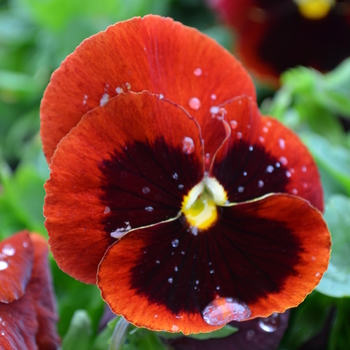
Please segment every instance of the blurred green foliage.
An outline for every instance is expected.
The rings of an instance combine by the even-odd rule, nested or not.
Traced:
[[[50,173],[41,150],[39,134],[39,111],[40,101],[51,74],[82,40],[114,23],[137,15],[142,16],[148,13],[167,15],[188,25],[194,26],[211,36],[228,49],[232,48],[234,37],[226,28],[219,24],[215,16],[201,0],[85,0],[0,0],[0,238],[4,238],[24,228],[46,235],[42,210],[45,193],[43,185]],[[298,133],[310,150],[319,166],[326,197],[326,208],[325,217],[333,237],[333,248],[330,266],[317,289],[297,308],[292,311],[289,327],[279,349],[299,349],[328,328],[329,336],[324,349],[349,349],[350,277],[350,135],[348,131],[350,124],[350,58],[333,71],[324,75],[312,69],[301,67],[289,70],[283,75],[281,88],[273,95],[269,90],[259,86],[258,96],[263,112],[274,116]],[[83,284],[64,274],[51,258],[51,263],[60,319],[58,330],[63,339],[62,349],[102,350],[107,348],[117,320],[113,321],[102,331],[98,333],[98,325],[104,310],[104,304],[96,287]],[[128,330],[126,345],[123,350],[152,349],[163,349],[164,345],[156,333],[131,326]],[[226,329],[217,336],[228,336],[232,330]]]

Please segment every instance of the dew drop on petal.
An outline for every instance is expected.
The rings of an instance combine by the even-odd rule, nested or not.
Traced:
[[[280,148],[284,150],[285,148],[285,140],[281,138],[278,140],[279,146]]]
[[[194,75],[199,77],[200,76],[202,75],[202,69],[200,68],[196,68],[194,71]]]
[[[171,243],[174,248],[176,248],[179,244],[179,240],[178,239],[174,239]]]
[[[148,206],[144,208],[146,209],[145,210],[148,212],[153,212],[154,208],[152,206]]]
[[[0,261],[0,271],[2,270],[6,270],[4,269],[8,268],[8,263],[5,261]]]
[[[244,191],[244,187],[243,186],[239,186],[238,188],[238,192],[241,193],[245,192]]]
[[[317,277],[321,276],[320,275],[320,272],[316,272],[315,275]]]
[[[126,85],[125,83],[127,90],[131,90],[131,84],[127,82],[126,81]]]
[[[188,102],[189,106],[192,110],[197,110],[201,107],[201,103],[199,99],[197,97],[194,97],[190,98]]]
[[[267,133],[268,131],[268,129],[265,125],[262,129],[264,133]]]
[[[192,138],[188,137],[184,137],[183,142],[182,140],[183,149],[182,149],[185,154],[192,154],[194,151],[194,142]]]
[[[265,183],[261,180],[258,181],[258,186],[259,188],[263,188],[264,184]]]
[[[232,129],[236,129],[238,125],[237,121],[235,120],[231,120],[230,123],[230,125]]]
[[[3,331],[1,331],[1,335],[4,336],[5,334],[5,332]]]
[[[178,174],[176,172],[172,175],[173,179],[177,180],[178,178]]]
[[[270,333],[277,331],[281,324],[281,319],[280,314],[276,313],[273,313],[273,314],[266,318],[260,318],[258,323],[260,328],[264,331]]]
[[[237,139],[242,139],[243,136],[241,132],[238,132],[236,133]]]
[[[173,325],[171,330],[175,332],[179,331],[179,327],[175,325]]]
[[[88,95],[84,95],[83,104],[84,105],[88,104],[87,103]]]
[[[160,261],[158,260],[156,260],[156,264],[160,264]]]
[[[108,214],[110,211],[110,207],[106,206],[103,213],[106,214]]]
[[[203,311],[202,315],[205,322],[210,325],[215,326],[220,326],[232,321],[242,321],[247,319],[251,316],[251,312],[249,308],[245,303],[240,301],[236,299],[228,298],[217,298],[206,306]]]
[[[305,166],[304,165],[301,169],[303,173],[304,171],[304,174],[307,170],[307,167]]]
[[[164,97],[164,95],[163,94],[159,94],[159,98],[161,101]]]
[[[179,184],[178,187],[179,189],[183,189],[184,187],[184,185],[183,184]]]
[[[212,100],[216,100],[217,97],[216,94],[211,94],[211,98]]]
[[[169,283],[173,283],[173,278],[169,278],[168,281]]]
[[[147,187],[143,187],[142,190],[143,193],[146,194],[150,193],[150,188],[146,186]]]
[[[176,272],[178,272],[178,267],[176,265],[174,268],[175,273]]]
[[[106,94],[103,94],[100,100],[100,106],[104,106],[109,100],[109,94],[105,93]]]
[[[314,257],[313,255],[311,258],[312,261],[315,261],[316,259],[315,255]]]
[[[212,114],[216,114],[219,113],[219,107],[217,106],[212,106],[210,109],[210,113]]]
[[[252,152],[254,148],[253,146],[249,146],[249,151],[251,151]]]
[[[210,270],[210,274],[214,274],[214,270]]]
[[[14,255],[16,250],[15,249],[12,245],[8,244],[5,244],[3,248],[2,249],[2,253],[8,256],[12,256]]]
[[[296,195],[298,194],[298,190],[295,188],[293,188],[292,191],[293,194]]]
[[[23,247],[26,248],[30,245],[29,244],[28,242],[23,242]]]
[[[285,174],[289,179],[292,175],[291,172],[287,170],[285,173]]]
[[[122,88],[118,86],[115,90],[117,94],[119,94],[123,92],[123,88]]]
[[[274,171],[274,167],[272,165],[268,165],[266,169],[267,174],[268,173],[272,173]]]
[[[265,141],[265,139],[261,136],[258,137],[258,138],[261,143],[264,143]]]

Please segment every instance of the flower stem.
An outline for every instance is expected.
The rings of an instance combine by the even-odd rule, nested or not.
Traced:
[[[122,317],[120,317],[120,318],[116,325],[112,335],[111,342],[109,346],[109,350],[121,350],[124,344],[127,334],[127,329],[129,325],[129,322],[127,321]]]

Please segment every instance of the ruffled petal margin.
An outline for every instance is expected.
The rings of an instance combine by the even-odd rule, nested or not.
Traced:
[[[155,330],[180,331],[185,334],[212,331],[222,326],[210,325],[204,321],[202,314],[208,305],[219,298],[229,298],[247,307],[246,319],[269,316],[274,312],[282,312],[301,303],[319,282],[328,265],[330,250],[330,235],[320,212],[303,199],[283,194],[266,196],[262,199],[222,208],[221,217],[217,224],[205,231],[194,232],[186,226],[184,218],[131,232],[109,248],[99,267],[98,284],[104,299],[116,314],[121,314],[129,321],[138,326],[142,326]]]
[[[267,117],[261,117],[255,102],[250,97],[241,97],[228,102],[221,107],[225,109],[225,119],[231,127],[231,135],[218,152],[210,173],[223,185],[228,194],[229,202],[241,202],[254,199],[269,193],[285,193],[301,197],[307,200],[318,209],[323,212],[323,192],[320,178],[317,167],[311,155],[297,135],[273,118]]]
[[[194,29],[186,27],[170,18],[149,15],[143,18],[136,18],[116,24],[84,41],[62,64],[60,68],[52,75],[51,81],[44,95],[41,106],[41,134],[44,152],[49,163],[58,143],[80,120],[82,116],[92,109],[104,104],[111,98],[124,91],[140,92],[146,90],[159,95],[185,108],[201,125],[204,140],[213,132],[207,124],[210,120],[210,108],[242,94],[255,98],[255,89],[250,77],[238,61],[227,51],[221,47],[212,39]],[[208,142],[206,152],[213,153],[212,145]]]
[[[50,236],[49,242],[54,257],[61,269],[80,280],[89,283],[95,283],[98,264],[109,246],[132,229],[155,224],[178,216],[184,195],[202,179],[204,170],[202,141],[198,125],[183,109],[148,92],[138,93],[129,92],[116,97],[103,106],[95,109],[86,115],[79,124],[59,145],[51,163],[51,175],[45,186],[47,195],[45,199],[44,214],[47,219],[45,224]]]

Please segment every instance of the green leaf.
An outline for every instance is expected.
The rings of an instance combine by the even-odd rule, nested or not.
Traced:
[[[319,166],[329,173],[336,181],[338,181],[346,192],[346,193],[350,195],[350,149],[337,145],[332,144],[324,138],[313,133],[309,132],[307,133],[302,133],[301,137],[314,157]]]
[[[350,342],[350,317],[349,319],[350,311],[350,299],[343,299],[338,302],[338,307],[336,319],[331,333],[329,345],[328,350],[348,350]]]
[[[338,297],[350,296],[350,237],[349,233],[350,221],[350,198],[339,195],[333,195],[327,202],[324,216],[332,236],[332,251],[329,266],[320,283],[317,288],[318,291],[329,296]]]
[[[88,314],[85,310],[77,310],[74,314],[71,321],[68,331],[63,339],[62,344],[62,350],[85,350],[89,349],[89,345],[91,340],[92,334],[92,327],[91,320]]]

